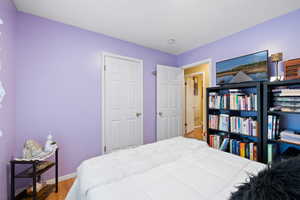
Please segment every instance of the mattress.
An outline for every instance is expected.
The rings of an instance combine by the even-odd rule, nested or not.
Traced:
[[[209,199],[216,200],[220,199],[224,200],[229,198],[231,193],[235,191],[237,186],[247,180],[250,174],[255,175],[266,166],[265,165],[208,147],[207,143],[196,140],[179,137],[148,145],[144,145],[136,148],[123,150],[88,160],[81,165],[78,170],[78,176],[67,197],[67,200],[95,200],[99,199],[112,200],[179,200]]]

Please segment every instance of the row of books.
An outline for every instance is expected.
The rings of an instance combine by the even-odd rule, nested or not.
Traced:
[[[247,118],[241,117],[232,116],[231,118],[230,116],[230,131],[234,133],[239,133],[244,135],[253,136],[257,137],[257,130],[258,126],[257,125],[257,121],[251,118]]]
[[[273,115],[268,115],[268,139],[272,140],[277,139],[278,139],[280,134],[279,131],[279,126],[280,120],[279,116]]]
[[[239,90],[238,90],[232,89],[234,90],[229,90],[230,94],[219,95],[216,93],[209,93],[209,108],[214,109],[224,109],[237,110],[256,111],[257,109],[257,95],[255,94],[247,94],[243,93]]]
[[[235,110],[241,110],[252,111],[256,111],[257,109],[257,95],[255,94],[246,94],[238,91],[235,93],[230,94],[230,109]]]
[[[229,115],[227,114],[221,114],[219,115],[209,115],[209,128],[217,130],[225,131],[228,132],[229,130]]]
[[[209,145],[214,148],[217,149],[234,154],[248,159],[257,161],[257,146],[255,143],[251,142],[246,142],[235,139],[230,139],[230,138],[219,135],[210,135]]]
[[[209,128],[212,129],[229,132],[228,131],[230,130],[230,132],[246,135],[251,136],[257,136],[257,130],[258,126],[257,125],[257,121],[251,118],[246,118],[242,117],[232,116],[231,117],[227,114],[221,114],[219,115],[209,115]]]
[[[209,93],[209,108],[214,109],[230,109],[230,105],[229,101],[230,97],[229,94],[221,95],[217,95],[219,94],[214,92],[212,93],[213,92]]]
[[[211,148],[220,149],[221,151],[221,147],[224,139],[224,136],[218,135],[210,135],[209,144],[209,146],[213,147]]]

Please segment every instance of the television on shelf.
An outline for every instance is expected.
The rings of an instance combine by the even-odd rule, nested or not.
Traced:
[[[264,81],[268,80],[268,50],[264,50],[266,51],[262,51],[247,55],[218,62],[216,64],[216,81],[217,85],[236,83],[246,82],[253,81]]]

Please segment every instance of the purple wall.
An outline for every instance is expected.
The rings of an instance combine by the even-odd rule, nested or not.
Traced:
[[[60,158],[62,162],[60,172],[61,176],[75,171],[82,160],[101,154],[101,80],[100,76],[101,56],[102,51],[108,52],[144,60],[144,143],[155,142],[155,77],[151,74],[156,68],[156,64],[176,65],[176,56],[160,52],[106,36],[30,15],[19,12],[17,16],[18,23],[17,28],[17,71],[16,75],[17,81],[17,150],[19,154],[25,140],[31,138],[43,143],[50,130],[61,148]]]
[[[101,150],[101,81],[100,76],[101,52],[104,51],[144,60],[144,143],[155,141],[155,77],[150,73],[155,70],[156,64],[176,65],[181,66],[212,57],[214,67],[216,61],[238,56],[262,50],[269,49],[271,53],[284,52],[284,60],[299,57],[300,43],[299,39],[300,31],[299,21],[300,17],[300,10],[264,23],[217,41],[176,56],[171,55],[106,36],[19,12],[17,16],[17,57],[16,61],[17,67],[16,75],[17,83],[16,87],[17,107],[16,129],[17,135],[17,153],[20,154],[24,141],[31,138],[43,143],[50,130],[61,147],[60,159],[62,160],[60,174],[64,175],[73,172],[82,160],[99,155]]]
[[[2,33],[0,37],[0,57],[2,64],[2,69],[0,72],[0,78],[6,90],[7,95],[2,103],[2,107],[0,110],[0,128],[3,132],[3,136],[0,139],[0,199],[3,200],[7,198],[7,186],[8,174],[7,170],[9,160],[11,159],[14,153],[15,149],[15,80],[14,51],[14,38],[16,18],[16,10],[13,4],[8,0],[0,0],[0,18],[3,20],[4,24],[0,26],[0,32]]]
[[[247,54],[266,49],[270,50],[270,54],[279,52],[283,52],[283,59],[286,60],[300,57],[300,9],[288,14],[271,20],[227,37],[209,44],[202,46],[179,55],[177,59],[178,66],[187,65],[204,59],[211,58],[213,62],[213,70],[215,73],[215,63],[222,60]]]

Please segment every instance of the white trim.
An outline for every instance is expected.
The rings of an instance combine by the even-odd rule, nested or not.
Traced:
[[[206,59],[199,61],[189,64],[182,66],[181,67],[182,69],[186,69],[194,67],[198,65],[205,64],[209,64],[210,79],[209,83],[209,87],[213,86],[213,82],[212,81],[213,79],[212,60],[213,59],[209,58],[207,59]]]
[[[141,141],[142,139],[141,144],[144,144],[144,98],[144,83],[143,85],[144,79],[144,73],[143,71],[144,67],[143,60],[130,57],[122,56],[119,55],[106,52],[102,52],[102,57],[101,76],[101,102],[102,100],[101,107],[101,124],[102,144],[102,154],[105,154],[104,148],[105,146],[105,125],[104,121],[105,115],[105,72],[104,68],[105,64],[105,57],[113,57],[121,59],[123,59],[140,63],[141,67],[141,74],[140,74],[142,78],[141,87],[142,93],[141,98],[141,109],[142,117],[141,122],[142,120],[141,126],[142,134]]]
[[[198,65],[204,64],[208,64],[210,76],[209,85],[208,87],[211,87],[216,84],[213,83],[213,69],[212,60],[211,58],[207,58],[207,59],[202,60],[189,64],[181,66],[182,69],[186,69],[194,67]],[[206,129],[207,129],[206,124],[208,119],[206,119],[203,124],[203,128]],[[204,107],[207,107],[205,106],[206,102],[204,100]],[[206,100],[206,96],[204,96],[203,99]],[[184,115],[186,111],[185,110],[185,105],[184,108]],[[184,116],[184,122],[182,123],[185,123],[185,115]],[[185,127],[183,132],[185,133]],[[204,82],[205,80],[205,75],[204,77]],[[184,100],[185,102],[185,97]],[[208,112],[207,110],[206,112]]]
[[[60,182],[73,178],[76,178],[77,174],[75,173],[70,173],[72,174],[67,174],[63,176],[60,176],[58,179],[59,183]],[[51,179],[50,179],[45,182],[48,184],[54,184],[55,182],[55,178]]]

